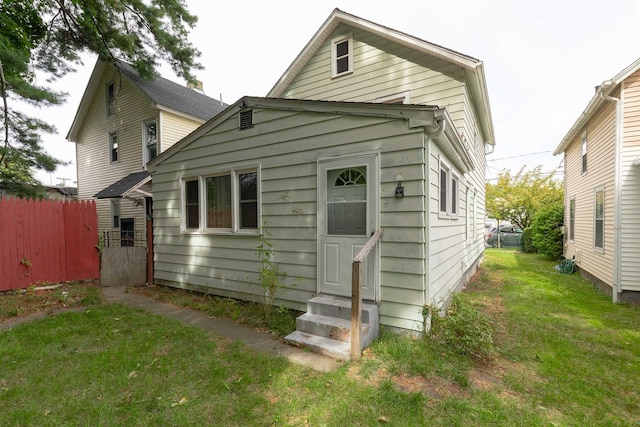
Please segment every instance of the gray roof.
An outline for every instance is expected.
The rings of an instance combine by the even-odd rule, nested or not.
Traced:
[[[130,190],[142,182],[142,181],[150,176],[148,171],[144,171],[140,172],[136,172],[126,176],[118,181],[110,185],[93,196],[98,199],[121,198],[123,194]]]
[[[210,119],[225,109],[228,105],[205,95],[193,89],[188,88],[159,76],[152,80],[146,80],[141,77],[132,65],[118,60],[118,68],[158,105],[162,106],[206,120]]]

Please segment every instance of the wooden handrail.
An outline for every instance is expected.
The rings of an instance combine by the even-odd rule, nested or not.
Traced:
[[[362,315],[361,311],[362,301],[362,296],[361,291],[363,283],[363,263],[367,256],[380,240],[382,233],[382,229],[379,229],[372,235],[365,245],[354,258],[352,264],[352,293],[351,316],[351,334],[350,332],[351,341],[350,356],[351,360],[356,360],[360,358],[361,352],[361,331]]]

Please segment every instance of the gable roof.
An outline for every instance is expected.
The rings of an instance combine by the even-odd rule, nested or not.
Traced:
[[[488,144],[495,145],[495,138],[489,101],[483,62],[472,57],[373,22],[345,12],[336,8],[303,49],[269,92],[267,97],[280,97],[285,90],[316,52],[327,40],[341,23],[376,35],[382,38],[399,44],[459,66],[464,70],[470,84],[474,102],[478,110],[481,125]]]
[[[110,185],[93,196],[96,198],[100,199],[121,198],[136,190],[152,179],[148,171],[142,171],[140,172],[136,172],[128,175],[116,182]]]
[[[225,109],[228,105],[187,87],[176,83],[159,76],[152,80],[144,80],[137,72],[133,66],[123,61],[118,61],[117,67],[123,75],[135,84],[155,105],[158,109],[183,114],[204,122]],[[75,142],[80,128],[104,73],[109,63],[98,59],[84,93],[70,129],[66,137],[70,141]]]
[[[618,90],[623,81],[640,69],[640,57],[631,64],[616,75],[612,79],[604,81],[601,85],[597,87],[596,93],[590,101],[585,109],[567,133],[563,138],[558,146],[552,154],[557,155],[563,153],[569,146],[576,136],[580,134],[602,105],[608,102],[604,97],[609,96]]]
[[[455,127],[453,122],[446,109],[437,106],[406,104],[388,104],[364,102],[329,101],[254,97],[245,96],[229,107],[224,111],[191,133],[149,162],[146,167],[153,173],[157,166],[228,119],[243,109],[248,108],[272,109],[302,112],[357,116],[392,118],[407,121],[409,128],[422,128],[431,135],[439,146],[463,173],[473,169],[473,163],[471,157]]]

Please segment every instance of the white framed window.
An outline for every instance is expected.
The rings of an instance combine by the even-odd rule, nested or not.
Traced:
[[[352,34],[347,34],[343,36],[335,38],[331,41],[332,75],[331,73],[332,78],[348,74],[353,72],[353,39]]]
[[[586,174],[587,172],[587,136],[586,131],[582,134],[581,145],[581,149],[582,157],[581,155],[582,167],[582,174]]]
[[[451,195],[450,212],[451,216],[458,216],[459,188],[459,178],[455,173],[451,173]]]
[[[604,212],[605,206],[604,191],[604,187],[599,187],[594,190],[594,248],[597,250],[604,250]]]
[[[111,81],[106,84],[106,106],[107,116],[111,116],[115,114],[115,85],[113,81]]]
[[[575,238],[575,204],[576,202],[575,197],[570,199],[569,204],[569,240],[574,242]]]
[[[118,141],[118,136],[116,132],[112,132],[114,133],[110,133],[108,138],[109,140],[109,149],[110,163],[114,163],[118,162],[119,158]]]
[[[241,233],[245,232],[253,234],[257,232],[259,221],[259,176],[257,168],[247,169],[229,170],[224,172],[183,179],[183,231],[192,232],[204,232]]]
[[[143,160],[145,165],[150,161],[155,158],[158,154],[158,139],[157,124],[156,120],[151,120],[143,123]]]
[[[441,157],[439,159],[439,198],[438,203],[439,218],[456,219],[458,215],[459,189],[459,178],[457,174],[447,162]]]
[[[111,225],[112,229],[116,230],[120,229],[120,200],[114,199],[112,199],[110,203],[111,213]]]

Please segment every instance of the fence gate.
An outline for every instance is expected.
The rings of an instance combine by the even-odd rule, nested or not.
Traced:
[[[52,283],[99,278],[98,232],[96,206],[93,201],[66,201],[2,198],[0,202],[0,260],[0,291],[23,288],[36,284]]]

